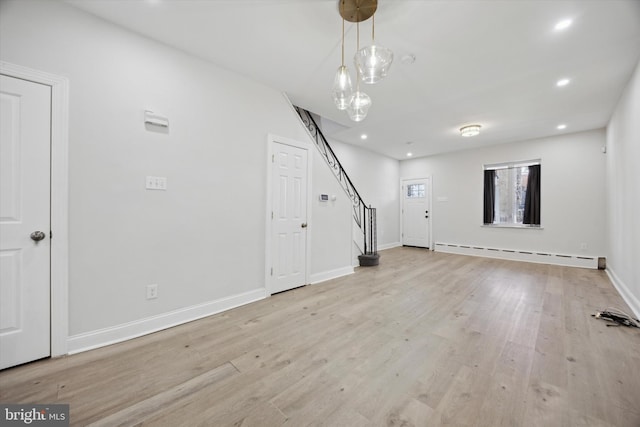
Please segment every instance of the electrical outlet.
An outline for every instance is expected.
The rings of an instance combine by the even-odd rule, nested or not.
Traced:
[[[156,284],[150,284],[146,286],[146,297],[148,300],[151,299],[156,299],[158,296],[158,285]]]
[[[588,244],[583,242],[584,243],[581,243],[580,249],[583,250],[587,250],[588,248]]]

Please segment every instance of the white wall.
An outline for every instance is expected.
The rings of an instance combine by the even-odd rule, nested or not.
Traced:
[[[640,178],[638,171],[640,159],[640,131],[638,127],[640,120],[640,64],[636,69],[621,98],[608,125],[606,138],[607,150],[607,181],[606,186],[608,262],[607,269],[614,283],[627,302],[635,312],[636,316],[640,316]]]
[[[505,249],[533,250],[572,255],[605,256],[605,226],[605,157],[600,150],[605,143],[604,130],[592,131],[468,150],[429,157],[402,161],[400,165],[400,173],[403,178],[433,175],[433,200],[432,213],[434,242],[475,245]],[[541,219],[543,229],[522,229],[482,227],[483,192],[483,164],[535,159],[542,158],[541,183]],[[588,249],[580,249],[585,243]],[[448,201],[438,201],[439,197]]]
[[[369,150],[346,144],[330,139],[329,143],[358,191],[366,203],[377,209],[378,249],[396,246],[400,244],[399,227],[399,179],[399,161],[373,152]]]
[[[311,198],[313,215],[309,226],[312,240],[310,278],[311,284],[353,272],[351,256],[352,236],[351,220],[352,212],[350,199],[346,195],[341,186],[331,172],[322,174],[314,173]],[[313,147],[313,170],[327,172],[329,169],[322,155]],[[326,202],[321,202],[319,198],[320,194],[328,194],[331,199]],[[330,196],[335,196],[336,200],[332,200]]]
[[[68,77],[70,84],[70,207],[70,336],[98,335],[70,346],[83,347],[143,331],[148,325],[131,326],[143,319],[155,318],[153,327],[162,327],[181,316],[161,317],[183,309],[212,302],[233,305],[235,296],[264,294],[265,181],[268,132],[304,142],[309,138],[283,96],[278,91],[124,30],[61,3],[46,1],[1,1],[0,6],[0,60]],[[350,266],[350,258],[340,259],[351,247],[335,248],[341,244],[318,235],[311,240],[322,247],[322,261],[315,268]],[[145,130],[142,110],[150,109],[168,116],[171,126],[167,134]],[[147,174],[168,177],[168,191],[145,191],[144,184]],[[145,284],[158,283],[159,299],[150,301],[145,300]],[[315,167],[313,181],[330,176],[330,171]],[[350,227],[349,219],[336,216],[337,227]],[[108,334],[101,331],[123,327]]]

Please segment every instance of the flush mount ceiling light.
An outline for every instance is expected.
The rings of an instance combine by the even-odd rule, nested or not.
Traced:
[[[560,130],[566,129],[567,125],[565,124],[561,124],[557,126],[557,129]]]
[[[339,0],[339,12],[342,19],[342,64],[338,69],[334,82],[332,95],[338,109],[347,111],[351,120],[358,121],[364,120],[372,103],[371,98],[365,93],[360,90],[360,82],[371,84],[376,83],[385,77],[393,60],[393,53],[388,49],[375,44],[375,24],[372,18],[372,45],[361,49],[359,43],[359,23],[373,17],[377,9],[377,0]],[[356,68],[356,88],[353,90],[349,73],[344,63],[344,24],[346,20],[357,24],[357,46],[354,61]]]
[[[557,81],[556,86],[561,87],[567,86],[570,83],[570,79],[566,78],[564,78]]]
[[[460,132],[461,136],[465,137],[469,137],[478,135],[480,133],[481,125],[475,124],[471,125],[464,126],[460,128]]]

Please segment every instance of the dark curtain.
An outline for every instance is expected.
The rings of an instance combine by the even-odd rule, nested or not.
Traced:
[[[484,209],[483,220],[484,224],[492,224],[494,221],[495,192],[495,170],[484,170]]]
[[[529,166],[529,172],[525,198],[525,202],[523,220],[523,224],[540,225],[540,169],[541,171],[540,165]]]

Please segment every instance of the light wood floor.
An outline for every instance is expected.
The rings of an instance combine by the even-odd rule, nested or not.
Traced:
[[[640,427],[640,329],[606,326],[606,322],[592,318],[591,313],[612,306],[630,312],[602,271],[512,262],[438,253],[412,248],[396,248],[382,252],[381,266],[358,270],[356,274],[321,284],[304,287],[211,317],[120,344],[72,356],[29,364],[0,372],[0,402],[70,403],[72,425],[245,426],[482,426],[567,426]]]

